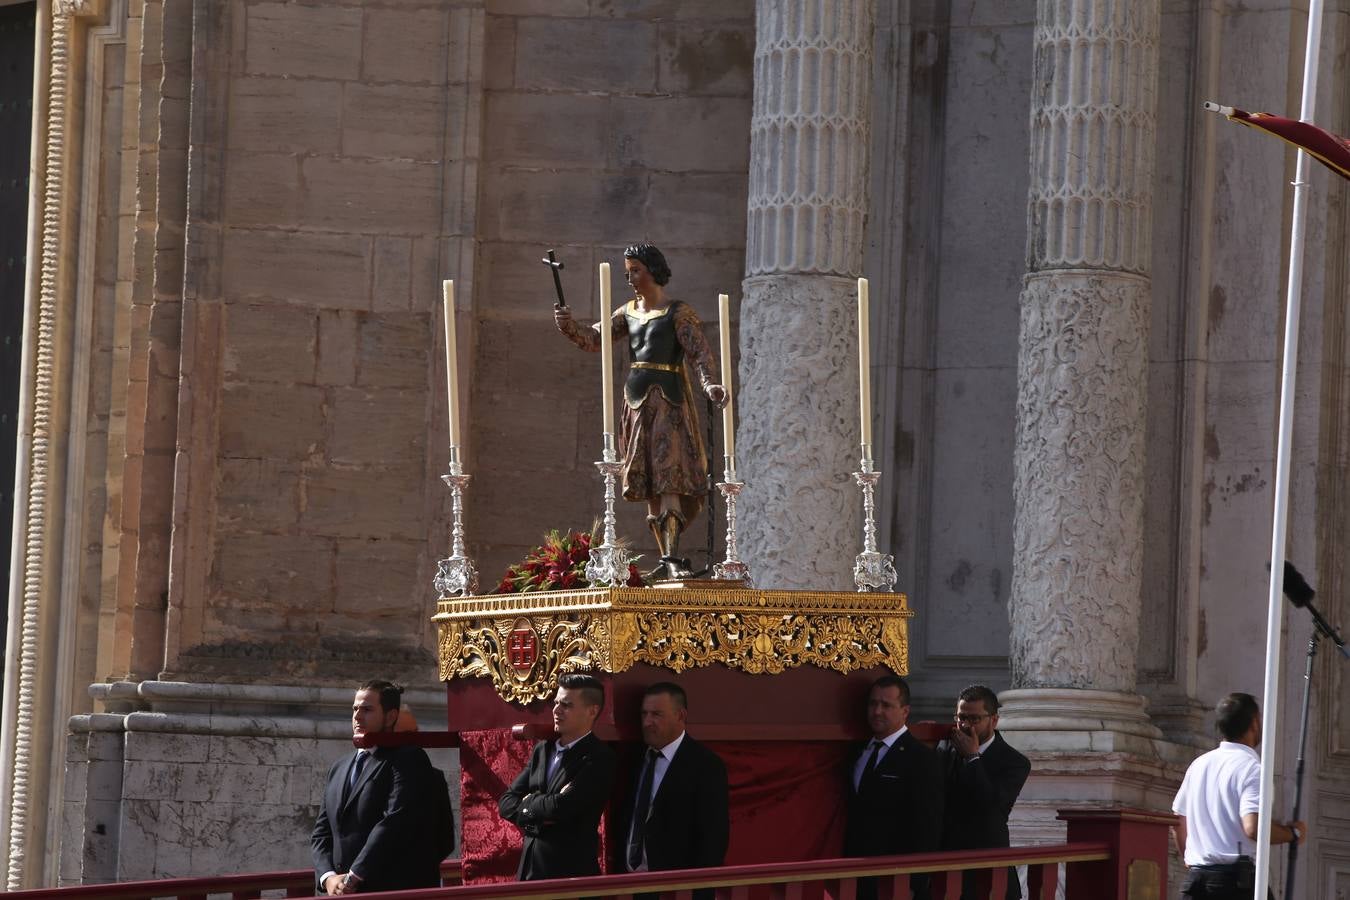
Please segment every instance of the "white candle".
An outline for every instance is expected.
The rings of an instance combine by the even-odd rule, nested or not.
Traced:
[[[729,312],[729,294],[718,294],[722,379],[726,394],[726,402],[722,412],[724,439],[725,464],[729,474],[735,471],[735,442],[732,381],[731,330]]]
[[[864,457],[871,459],[871,405],[870,398],[869,299],[867,279],[859,277],[858,282],[858,323],[860,403],[861,439]]]
[[[599,324],[600,334],[602,374],[602,397],[603,431],[607,436],[615,434],[613,399],[613,354],[611,326],[611,289],[610,266],[609,262],[601,262],[599,267],[601,320]]]
[[[460,443],[458,404],[457,361],[455,318],[454,281],[446,279],[443,283],[444,301],[444,325],[446,344],[445,351],[447,371],[448,411],[450,441],[451,447],[458,447]]]

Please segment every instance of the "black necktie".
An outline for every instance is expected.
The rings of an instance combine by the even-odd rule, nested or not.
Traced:
[[[351,767],[349,776],[344,794],[344,799],[350,795],[353,789],[360,779],[361,772],[370,754],[368,752],[358,751]]]
[[[630,870],[635,870],[641,865],[644,854],[644,834],[650,806],[656,761],[661,757],[655,749],[648,748],[635,800],[628,847],[628,864]]]
[[[859,787],[865,782],[874,771],[877,764],[880,751],[884,746],[884,742],[875,739],[872,743],[872,751],[865,765],[859,780]]]

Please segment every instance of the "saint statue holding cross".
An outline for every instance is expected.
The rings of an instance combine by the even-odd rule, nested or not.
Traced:
[[[656,539],[666,578],[688,577],[690,564],[678,554],[680,533],[696,518],[707,500],[707,460],[687,365],[696,375],[703,395],[720,408],[726,401],[726,392],[720,381],[717,363],[704,336],[700,319],[688,304],[668,298],[665,289],[672,273],[660,249],[644,242],[624,250],[625,277],[635,296],[614,310],[609,325],[614,341],[628,340],[631,362],[624,387],[618,447],[623,463],[623,495],[626,500],[647,502],[647,521]],[[559,331],[582,350],[599,352],[601,322],[584,329],[575,322],[567,305],[555,305],[554,319]]]

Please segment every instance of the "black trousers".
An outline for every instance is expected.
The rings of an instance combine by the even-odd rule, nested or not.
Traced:
[[[1254,889],[1255,879],[1254,861],[1247,857],[1240,857],[1235,863],[1194,866],[1190,867],[1181,889],[1181,897],[1185,900],[1250,900]],[[1273,900],[1273,893],[1268,890],[1268,899]]]

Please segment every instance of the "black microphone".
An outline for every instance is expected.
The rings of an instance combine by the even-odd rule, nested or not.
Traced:
[[[1330,624],[1311,603],[1317,593],[1292,563],[1285,559],[1282,591],[1294,607],[1308,610],[1312,617],[1317,630],[1332,641],[1345,659],[1350,659],[1350,649],[1335,627]]]
[[[1295,607],[1306,608],[1315,596],[1316,592],[1292,563],[1285,559],[1284,565],[1283,584],[1283,593]]]

